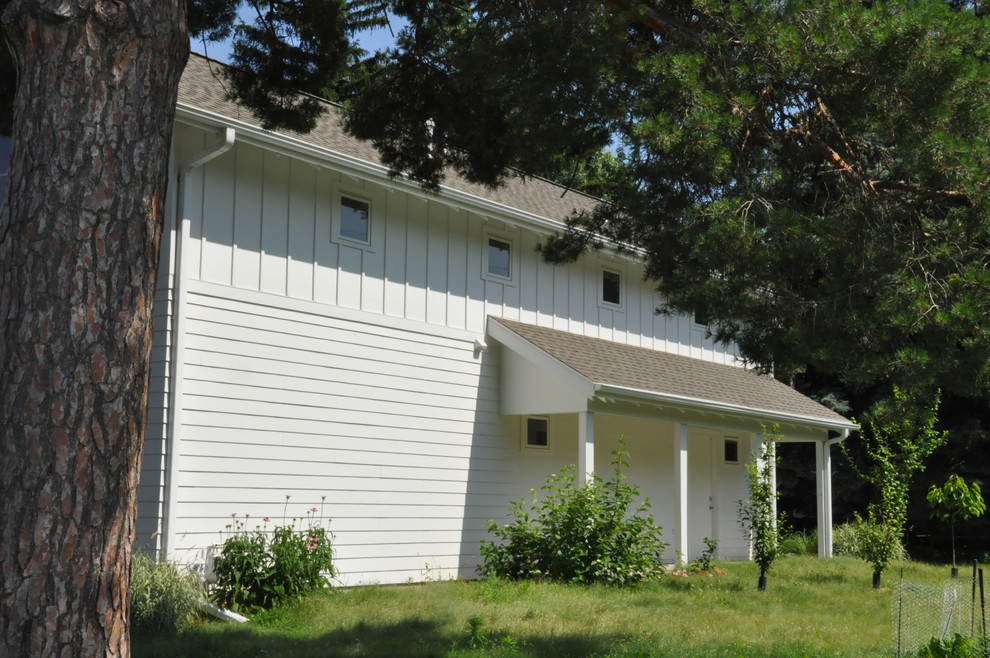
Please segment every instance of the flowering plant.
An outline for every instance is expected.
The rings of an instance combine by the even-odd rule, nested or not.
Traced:
[[[333,564],[332,535],[324,525],[322,512],[315,506],[306,511],[305,519],[294,519],[289,523],[283,522],[268,531],[269,517],[263,518],[264,524],[249,531],[247,517],[241,522],[234,513],[219,554],[214,561],[214,574],[217,582],[210,595],[217,604],[235,611],[269,608],[280,602],[330,585],[330,579],[336,574]],[[286,495],[286,508],[290,499]],[[295,527],[301,521],[303,527]]]

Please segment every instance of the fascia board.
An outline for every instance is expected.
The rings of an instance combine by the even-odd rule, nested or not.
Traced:
[[[487,323],[487,335],[518,354],[549,374],[559,379],[589,400],[595,392],[595,383],[580,373],[534,345],[495,320],[489,319]]]
[[[824,429],[855,431],[860,427],[850,421],[831,421],[827,419],[776,411],[741,406],[696,398],[603,384],[595,384],[595,393],[603,395],[612,395],[633,400],[649,400],[700,411],[719,413],[769,421],[809,426]]]

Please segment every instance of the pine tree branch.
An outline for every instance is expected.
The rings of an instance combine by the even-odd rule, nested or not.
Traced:
[[[668,16],[663,15],[654,8],[632,0],[606,0],[605,4],[611,8],[631,15],[636,21],[665,38],[685,41],[697,45],[702,43],[701,35]]]

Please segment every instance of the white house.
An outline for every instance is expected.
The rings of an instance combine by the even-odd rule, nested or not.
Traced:
[[[451,178],[435,197],[405,179],[390,180],[372,147],[342,133],[333,106],[311,135],[264,131],[249,112],[227,101],[216,63],[193,54],[182,80],[170,176],[171,225],[164,234],[157,300],[151,416],[141,481],[138,545],[195,562],[237,513],[239,519],[298,517],[314,506],[330,519],[342,581],[347,584],[474,576],[486,519],[506,519],[507,504],[542,484],[547,474],[574,463],[581,473],[606,472],[620,435],[632,456],[629,475],[651,499],[655,516],[672,548],[689,558],[701,552],[703,537],[718,538],[721,557],[747,558],[749,549],[737,522],[737,502],[746,492],[744,463],[760,444],[761,426],[778,425],[788,440],[815,442],[818,459],[818,513],[822,553],[830,551],[829,447],[855,425],[784,385],[740,367],[734,351],[713,343],[690,317],[671,318],[654,314],[660,300],[643,277],[642,263],[622,256],[592,252],[568,267],[543,264],[534,249],[573,210],[596,201],[543,180],[519,178],[494,191]]]

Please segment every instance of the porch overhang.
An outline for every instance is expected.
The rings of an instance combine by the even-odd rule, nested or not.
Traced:
[[[678,355],[489,316],[486,334],[504,347],[502,358],[502,414],[519,415],[605,411],[622,415],[642,415],[698,425],[756,431],[763,427],[779,426],[784,434],[798,440],[828,440],[830,431],[843,436],[858,426],[778,381],[737,366],[713,363]]]
[[[675,424],[674,467],[676,517],[674,524],[674,547],[686,560],[688,555],[688,426],[749,433],[755,453],[761,454],[761,432],[774,427],[790,441],[806,441],[816,443],[816,492],[818,512],[819,556],[831,557],[831,445],[847,437],[857,425],[773,378],[737,366],[721,364],[488,316],[487,335],[501,345],[501,411],[507,415],[578,414],[578,475],[586,481],[594,468],[595,414],[644,417]]]

